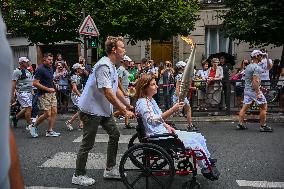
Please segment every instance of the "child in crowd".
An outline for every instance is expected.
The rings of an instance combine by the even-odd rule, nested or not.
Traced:
[[[73,65],[72,68],[74,71],[74,75],[71,76],[71,84],[72,88],[71,99],[75,107],[77,108],[78,106],[79,97],[81,96],[81,93],[83,89],[83,87],[81,75],[83,71],[85,68],[80,65],[82,64],[77,63]],[[80,130],[83,128],[83,124],[81,120],[79,118],[79,114],[77,111],[71,118],[71,119],[66,121],[65,123],[69,131],[73,130],[72,124],[77,118],[80,120],[80,124],[78,127],[79,131]]]

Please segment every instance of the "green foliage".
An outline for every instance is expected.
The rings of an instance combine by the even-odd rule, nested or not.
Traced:
[[[123,36],[127,35],[133,44],[138,40],[143,40],[153,38],[163,40],[178,34],[187,34],[194,29],[194,24],[198,17],[196,14],[199,9],[199,0],[84,0],[80,1],[74,0],[39,0],[35,1],[29,0],[8,0],[8,10],[4,15],[5,21],[10,31],[14,34],[26,37],[33,43],[41,43],[48,44],[67,40],[72,41],[76,41],[79,37],[78,30],[79,26],[82,21],[82,9],[86,9],[86,15],[90,14],[100,32],[102,39],[109,35],[119,35]]]
[[[284,44],[284,36],[283,38],[284,30],[284,4],[283,0],[274,0],[270,1],[264,0],[226,0],[224,1],[229,10],[221,17],[224,18],[224,23],[223,27],[227,36],[233,39],[237,39],[241,41],[249,42],[251,46],[252,45],[264,45],[273,44],[277,46],[280,46]]]

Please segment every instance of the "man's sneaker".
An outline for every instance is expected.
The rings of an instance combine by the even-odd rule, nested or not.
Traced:
[[[273,132],[273,129],[270,127],[266,125],[264,126],[260,126],[260,132]]]
[[[30,127],[34,126],[32,125],[34,124],[29,124],[31,125],[27,125],[25,129],[28,131],[30,131]]]
[[[78,131],[81,131],[83,129],[83,125],[79,125],[77,128]]]
[[[80,175],[76,176],[75,173],[72,178],[72,184],[74,184],[84,186],[89,186],[94,184],[95,182],[95,180],[91,178],[87,177],[89,176],[84,175]]]
[[[33,124],[34,123],[35,123],[37,118],[31,118]]]
[[[197,127],[196,126],[192,124],[193,125],[188,125],[187,130],[189,132],[198,131]]]
[[[46,137],[56,137],[60,136],[60,133],[58,133],[54,131],[46,131]]]
[[[73,129],[72,125],[68,119],[65,123],[66,126],[68,130],[72,131]]]
[[[30,133],[33,138],[37,138],[38,136],[38,129],[31,124],[31,125],[28,126]]]
[[[109,171],[105,169],[103,175],[104,178],[107,179],[121,179],[119,171],[117,166],[115,166],[110,170]]]
[[[249,129],[245,126],[240,124],[239,123],[236,127],[237,130],[244,130]]]

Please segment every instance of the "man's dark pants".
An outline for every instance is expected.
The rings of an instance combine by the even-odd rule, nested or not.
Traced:
[[[93,148],[99,124],[106,131],[109,136],[109,139],[107,151],[107,161],[106,166],[108,167],[112,167],[116,165],[116,159],[118,147],[118,143],[120,135],[119,131],[117,127],[114,119],[113,116],[109,117],[97,116],[88,114],[81,112],[79,113],[80,119],[83,123],[84,127],[83,128],[83,137],[81,146],[77,156],[76,164],[76,168],[75,175],[85,175],[86,173],[86,169],[85,169],[89,151]]]

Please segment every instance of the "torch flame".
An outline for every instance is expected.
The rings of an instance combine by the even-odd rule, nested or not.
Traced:
[[[194,44],[193,40],[191,40],[193,39],[188,36],[187,37],[185,36],[181,36],[181,39],[187,43],[187,44],[191,45],[192,49],[194,45]]]

